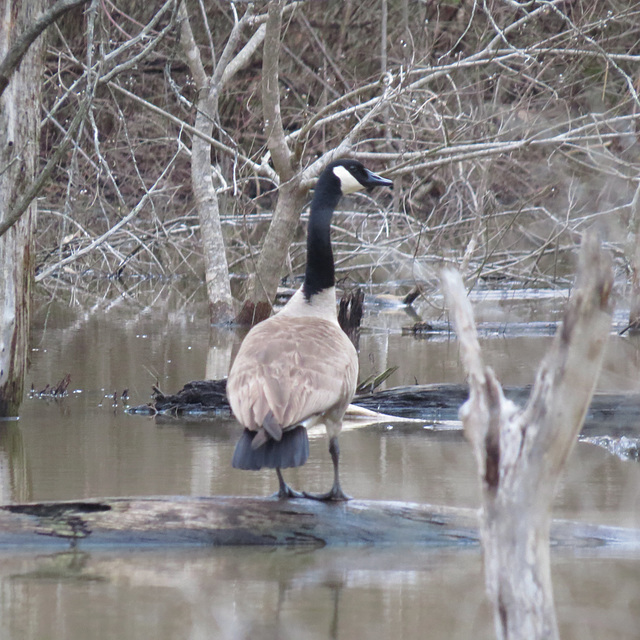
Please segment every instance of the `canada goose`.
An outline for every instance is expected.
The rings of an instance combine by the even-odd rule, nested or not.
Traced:
[[[373,173],[356,160],[337,160],[328,165],[318,179],[311,205],[307,236],[307,262],[304,283],[278,313],[257,325],[249,332],[241,345],[228,377],[227,394],[234,416],[245,428],[233,455],[232,466],[241,469],[275,468],[279,483],[278,497],[307,497],[322,500],[347,500],[339,482],[339,454],[338,435],[341,430],[343,416],[354,395],[358,373],[358,358],[354,346],[341,329],[337,320],[333,253],[330,238],[330,221],[335,208],[342,195],[377,186],[392,186],[391,181]],[[306,427],[324,423],[329,439],[329,448],[334,470],[334,482],[330,491],[320,495],[297,492],[287,485],[280,469],[304,465],[309,453]]]

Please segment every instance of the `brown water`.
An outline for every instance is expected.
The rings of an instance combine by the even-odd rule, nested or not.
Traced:
[[[315,550],[253,549],[208,549],[42,554],[0,554],[0,638],[18,639],[259,638],[493,638],[492,622],[483,591],[481,556],[478,549],[445,550],[356,548]],[[240,472],[228,465],[239,427],[227,418],[202,422],[163,421],[125,414],[121,400],[113,407],[112,393],[129,389],[130,405],[147,402],[153,384],[170,393],[190,380],[225,376],[237,338],[233,331],[209,328],[204,305],[178,298],[146,307],[133,300],[81,308],[63,304],[43,308],[36,316],[29,382],[38,390],[70,373],[69,397],[61,400],[27,399],[19,420],[2,423],[0,435],[0,497],[2,502],[130,495],[268,495],[277,488],[273,472]],[[405,500],[460,506],[478,505],[475,464],[456,424],[435,432],[428,423],[409,429],[384,424],[342,433],[343,488],[358,498]],[[588,556],[567,551],[554,554],[554,585],[564,638],[638,638],[640,625],[640,556],[620,552]],[[556,515],[594,522],[640,527],[640,466],[587,443],[577,444],[556,498]],[[418,339],[401,335],[399,328],[414,322],[405,312],[374,309],[368,314],[360,345],[362,375],[399,365],[388,385],[463,381],[455,339]],[[551,337],[500,337],[500,332],[483,340],[486,357],[506,385],[528,385]],[[599,388],[608,391],[640,391],[640,343],[635,339],[612,338]],[[557,319],[558,298],[542,299],[532,305],[486,297],[478,304],[479,318],[496,323]],[[323,436],[312,437],[310,459],[305,467],[286,473],[293,487],[324,491],[331,484],[331,465]],[[419,308],[422,317],[436,312]]]

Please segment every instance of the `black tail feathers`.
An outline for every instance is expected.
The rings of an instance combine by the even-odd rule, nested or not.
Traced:
[[[232,467],[247,470],[258,470],[265,467],[270,468],[285,468],[301,466],[306,462],[309,454],[309,448],[307,432],[303,426],[298,426],[292,429],[285,430],[280,441],[269,438],[264,444],[256,449],[252,449],[251,443],[257,432],[245,429],[236,446],[232,460]]]

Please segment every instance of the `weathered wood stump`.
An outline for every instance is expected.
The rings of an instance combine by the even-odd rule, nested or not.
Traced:
[[[496,634],[500,640],[553,640],[559,638],[552,591],[549,550],[552,499],[565,462],[575,444],[589,407],[603,359],[604,349],[611,328],[613,271],[610,257],[601,250],[597,238],[586,234],[581,248],[577,282],[567,306],[562,323],[539,370],[527,403],[521,408],[506,398],[494,372],[484,364],[472,310],[460,276],[452,271],[443,271],[443,285],[455,323],[463,361],[469,380],[470,396],[460,411],[466,437],[471,443],[477,462],[482,497],[481,524],[487,592],[493,605]]]

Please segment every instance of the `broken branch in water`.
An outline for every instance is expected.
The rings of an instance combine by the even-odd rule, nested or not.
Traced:
[[[57,384],[52,386],[48,383],[41,391],[36,391],[34,385],[32,384],[30,395],[31,398],[58,398],[67,396],[67,390],[71,380],[71,375],[67,373]]]

